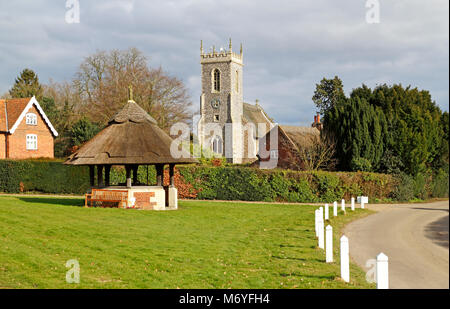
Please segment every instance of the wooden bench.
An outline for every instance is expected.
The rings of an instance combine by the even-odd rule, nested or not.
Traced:
[[[85,195],[85,207],[92,207],[96,205],[100,207],[119,207],[124,204],[126,209],[128,206],[128,190],[114,190],[96,189],[92,189],[91,193]]]

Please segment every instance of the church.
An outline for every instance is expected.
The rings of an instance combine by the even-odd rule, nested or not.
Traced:
[[[238,54],[233,51],[231,38],[227,50],[221,48],[218,52],[214,46],[209,52],[204,52],[202,40],[200,46],[201,81],[202,89],[200,100],[200,119],[198,123],[198,138],[202,149],[209,149],[215,154],[227,158],[228,162],[237,164],[248,163],[256,163],[275,162],[275,166],[271,165],[267,168],[275,168],[273,167],[296,169],[301,169],[299,150],[314,136],[319,136],[321,127],[319,115],[315,116],[311,127],[304,127],[279,125],[268,116],[258,102],[251,104],[244,102],[243,71],[244,66],[242,43]]]

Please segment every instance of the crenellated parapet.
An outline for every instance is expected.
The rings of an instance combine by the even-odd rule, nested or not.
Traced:
[[[232,43],[230,38],[228,51],[222,48],[218,51],[216,50],[215,46],[212,46],[211,51],[205,53],[203,49],[203,42],[201,41],[200,51],[201,63],[205,63],[224,62],[232,61],[238,63],[242,65],[243,63],[243,54],[242,43],[240,49],[240,53],[236,53],[232,51]]]

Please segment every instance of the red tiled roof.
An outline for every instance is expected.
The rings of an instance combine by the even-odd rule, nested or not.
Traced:
[[[5,131],[10,130],[17,120],[31,99],[32,98],[21,98],[17,99],[0,99],[0,131]],[[5,113],[5,104],[6,106],[6,116]]]

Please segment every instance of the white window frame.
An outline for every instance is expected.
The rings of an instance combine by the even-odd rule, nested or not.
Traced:
[[[25,119],[26,117],[26,124],[29,125],[37,125],[37,115],[33,113],[27,113]]]
[[[26,149],[29,150],[38,150],[38,142],[37,135],[35,134],[27,134],[26,137]]]

